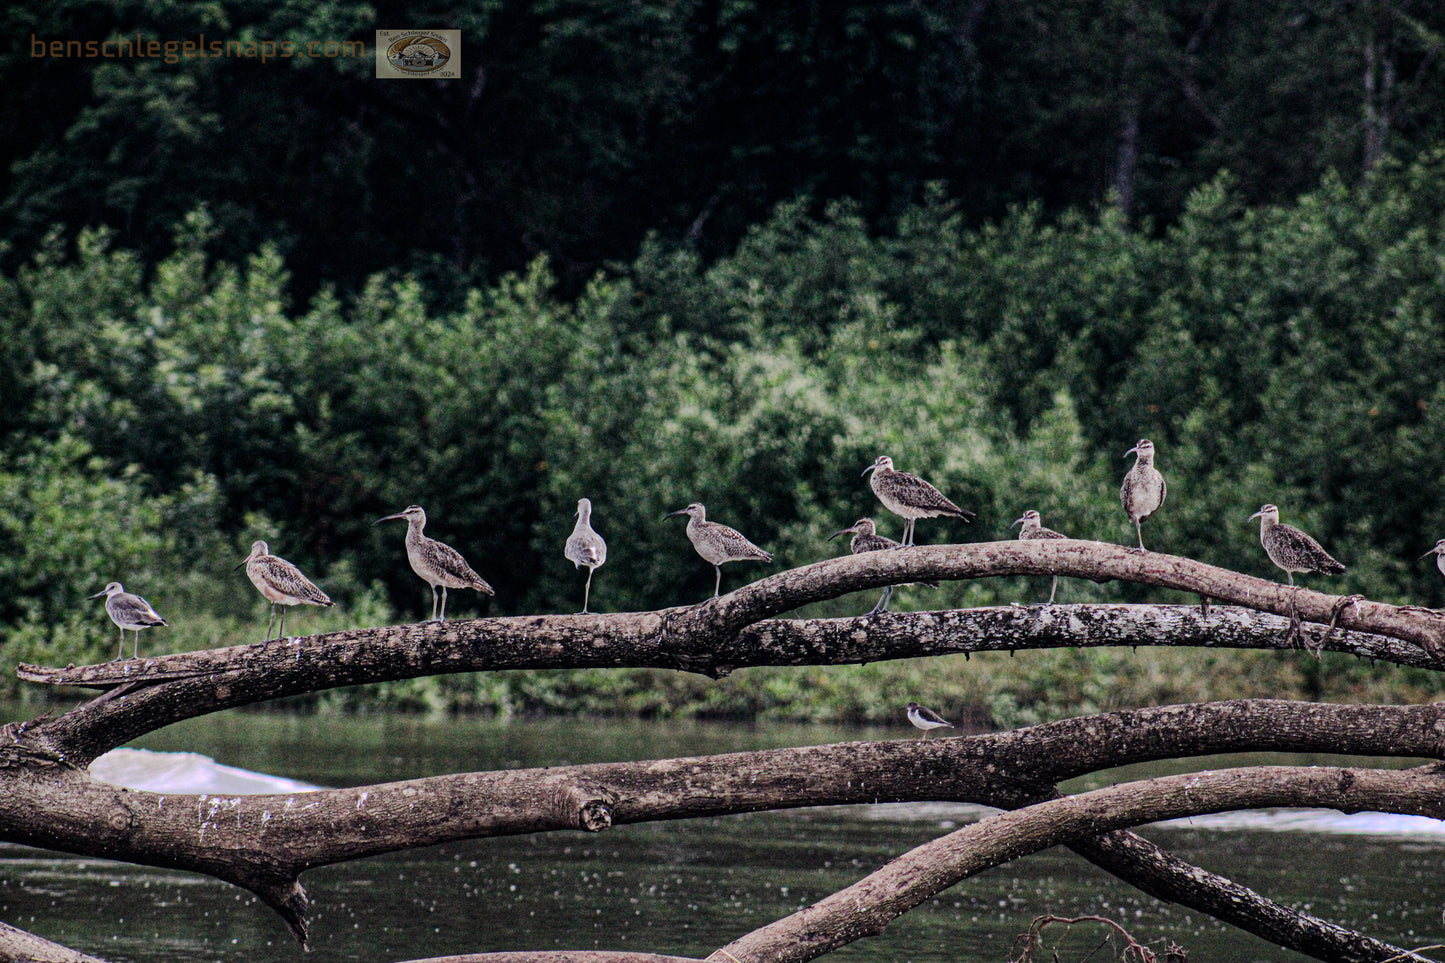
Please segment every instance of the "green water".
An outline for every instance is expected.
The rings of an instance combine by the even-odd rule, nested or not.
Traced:
[[[113,961],[392,961],[487,950],[562,948],[631,949],[704,956],[719,945],[854,881],[898,854],[974,818],[966,807],[935,805],[838,808],[620,827],[603,834],[557,833],[450,845],[319,869],[302,878],[313,900],[312,952],[304,956],[275,917],[247,893],[203,877],[0,846],[0,920]],[[338,787],[458,771],[662,757],[871,738],[908,738],[909,732],[592,720],[427,722],[395,717],[337,719],[232,713],[175,726],[136,744],[146,749],[201,752],[223,763]],[[961,961],[1006,959],[1016,937],[1039,915],[1101,914],[1115,919],[1158,951],[1169,938],[1188,948],[1192,960],[1289,961],[1302,959],[1188,911],[1158,903],[1061,850],[1036,855],[967,881],[894,923],[885,933],[829,956],[835,961]],[[1146,829],[1146,834],[1185,857],[1283,901],[1407,947],[1443,942],[1441,902],[1445,844],[1437,840],[1258,831],[1219,831],[1185,827]],[[1102,940],[1103,930],[1091,927],[1059,934],[1059,960],[1081,960]],[[1114,951],[1101,951],[1094,960],[1118,959]]]

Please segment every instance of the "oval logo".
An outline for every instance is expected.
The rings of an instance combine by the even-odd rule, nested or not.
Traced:
[[[412,34],[398,38],[389,45],[386,52],[386,60],[396,68],[415,74],[424,74],[441,69],[452,59],[452,53],[447,44],[437,37],[425,34]]]

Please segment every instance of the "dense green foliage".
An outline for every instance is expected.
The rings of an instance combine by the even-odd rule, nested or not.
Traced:
[[[1441,140],[1445,94],[1438,80],[1445,7],[1420,0],[1362,3],[1074,0],[827,0],[682,0],[413,3],[332,0],[304,5],[166,0],[106,4],[61,0],[43,5],[9,4],[0,19],[10,44],[0,56],[0,235],[15,242],[6,270],[29,258],[52,224],[108,227],[149,265],[166,253],[170,226],[204,200],[220,228],[210,251],[235,263],[268,241],[282,251],[303,300],[328,283],[351,295],[375,272],[399,267],[447,296],[548,254],[571,291],[605,262],[630,260],[648,229],[720,256],[780,201],[851,196],[874,228],[890,224],[936,180],[949,182],[970,227],[999,218],[1010,205],[1040,201],[1048,214],[1114,201],[1137,218],[1172,224],[1193,189],[1228,168],[1245,203],[1288,203],[1333,168],[1357,183],[1387,152],[1407,157]],[[376,27],[460,28],[463,80],[415,83],[376,81],[372,60]],[[51,55],[51,45],[119,40],[178,45],[158,56]],[[313,42],[363,41],[365,57],[300,56]],[[232,56],[184,56],[179,43],[236,42]],[[298,55],[266,57],[262,43],[291,44]]]
[[[1332,178],[1293,204],[1247,209],[1227,177],[1195,191],[1176,223],[1156,235],[1128,230],[1118,212],[1052,218],[1031,205],[979,230],[938,190],[879,234],[853,204],[785,204],[716,262],[654,239],[633,262],[595,276],[577,298],[562,297],[546,259],[468,293],[458,310],[436,309],[417,280],[376,277],[354,298],[323,291],[302,308],[289,302],[284,258],[267,244],[238,265],[209,259],[212,215],[193,211],[153,272],[103,229],[84,233],[72,252],[58,233],[0,288],[0,360],[8,417],[0,443],[0,622],[5,663],[109,658],[116,634],[90,595],[114,578],[148,597],[174,626],[147,632],[142,649],[164,651],[255,639],[264,626],[264,605],[234,566],[257,536],[303,567],[339,601],[335,611],[298,613],[293,629],[308,631],[424,615],[430,597],[405,564],[400,523],[370,523],[413,502],[428,508],[431,534],[457,546],[498,590],[494,601],[454,592],[454,614],[574,611],[583,580],[561,556],[576,497],[589,496],[612,552],[591,593],[599,611],[660,607],[706,597],[713,577],[666,513],[695,499],[775,553],[776,565],[729,566],[723,586],[847,550],[826,537],[866,513],[896,536],[899,523],[877,505],[859,472],[884,452],[980,514],[976,522],[921,521],[921,542],[1011,538],[1008,523],[1029,507],[1070,535],[1123,543],[1133,536],[1116,498],[1126,450],[1142,435],[1154,439],[1171,497],[1145,530],[1149,546],[1274,578],[1247,515],[1269,500],[1351,566],[1343,577],[1305,582],[1393,601],[1442,605],[1445,583],[1421,555],[1445,530],[1445,424],[1445,158],[1429,155],[1353,189]],[[1434,683],[1413,673],[1245,655],[1064,653],[1013,660],[977,659],[929,685],[1004,722],[1090,706],[1239,693],[1421,696]],[[863,716],[893,712],[875,693],[918,683],[907,663],[868,669],[759,672],[720,685],[671,673],[518,673],[392,686],[381,698],[402,705]],[[1047,581],[1016,579],[900,591],[900,603],[936,607],[1040,599]],[[1060,601],[1144,598],[1134,587],[1067,581]],[[859,613],[873,600],[849,597],[807,614]]]

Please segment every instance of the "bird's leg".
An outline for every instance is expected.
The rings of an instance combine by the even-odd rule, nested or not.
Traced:
[[[1290,622],[1285,635],[1285,643],[1292,647],[1298,645],[1308,647],[1303,638],[1301,621],[1298,614],[1296,598],[1297,594],[1297,589],[1290,594],[1289,613]]]
[[[886,586],[879,600],[872,609],[867,614],[869,616],[888,611],[888,606],[894,586]]]
[[[133,635],[134,635],[133,646],[133,659],[138,658],[138,650],[139,630],[134,630]]]
[[[277,639],[279,641],[284,639],[284,623],[286,612],[286,607],[283,606],[281,612],[280,625],[278,630]]]
[[[433,606],[430,621],[437,621],[438,596],[438,585],[432,585],[431,588],[433,596]]]
[[[124,629],[120,628],[120,640],[117,657],[115,661],[119,661],[123,659]]]
[[[268,626],[264,642],[269,642],[271,638],[271,633],[274,622],[275,614],[275,604],[273,601],[270,611],[270,616],[268,620]]]
[[[1210,606],[1210,600],[1208,596],[1202,595],[1200,597],[1200,605],[1201,617],[1206,620],[1209,618]]]
[[[445,612],[448,594],[447,586],[443,585],[441,587],[441,600],[440,621],[445,622]]]
[[[720,588],[721,570],[720,565],[715,565],[716,576],[714,598],[718,598],[720,594]]]
[[[1326,630],[1322,635],[1315,650],[1317,655],[1327,641],[1333,636],[1338,622],[1346,607],[1353,606],[1358,614],[1359,603],[1365,600],[1364,596],[1356,594],[1342,597],[1337,600],[1332,607],[1331,614],[1331,619]]]
[[[905,521],[905,528],[903,541],[903,545],[912,547],[914,543],[913,538],[916,519],[910,518]]]
[[[1052,579],[1050,596],[1046,604],[1051,605],[1053,604],[1059,579],[1056,574]]]
[[[592,576],[594,570],[589,566],[589,573],[584,590],[584,606],[581,614],[587,614],[590,595],[590,584]]]
[[[1138,548],[1128,550],[1132,553],[1142,553],[1146,552],[1142,539],[1142,520],[1135,520],[1136,530],[1136,535],[1138,539]]]

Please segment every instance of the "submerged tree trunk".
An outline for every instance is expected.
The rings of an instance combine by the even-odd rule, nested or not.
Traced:
[[[1322,960],[1385,960],[1401,950],[1298,912],[1178,860],[1125,829],[1154,819],[1262,805],[1320,806],[1445,816],[1445,783],[1435,767],[1413,770],[1257,768],[1127,784],[1079,796],[1060,797],[1061,781],[1132,762],[1230,752],[1284,750],[1435,759],[1445,755],[1445,707],[1327,706],[1260,700],[1134,710],[967,738],[859,743],[660,761],[454,775],[304,795],[167,796],[116,787],[92,780],[86,767],[104,751],[180,719],[303,692],[440,673],[522,667],[665,666],[719,676],[749,665],[837,664],[937,654],[1041,647],[1146,644],[1289,648],[1296,642],[1424,668],[1439,668],[1445,613],[1327,596],[1157,553],[1139,553],[1100,543],[1061,540],[922,547],[834,559],[778,574],[697,606],[644,613],[522,617],[389,627],[79,668],[20,667],[23,679],[103,690],[73,711],[0,728],[0,840],[205,873],[252,890],[277,912],[302,944],[308,939],[308,899],[299,876],[312,867],[457,839],[564,829],[597,832],[624,823],[808,806],[918,800],[967,800],[1013,811],[919,848],[806,911],[740,936],[713,957],[738,961],[805,960],[881,929],[891,918],[979,870],[1047,846],[1066,845],[1148,893],[1179,902]],[[1035,606],[823,620],[777,620],[799,605],[881,585],[1005,574],[1046,574],[1131,581],[1207,595],[1224,603],[1203,613],[1193,606]],[[529,959],[603,959],[588,955],[526,954]],[[1277,615],[1289,612],[1306,623],[1303,630]],[[18,953],[0,932],[0,952]]]

